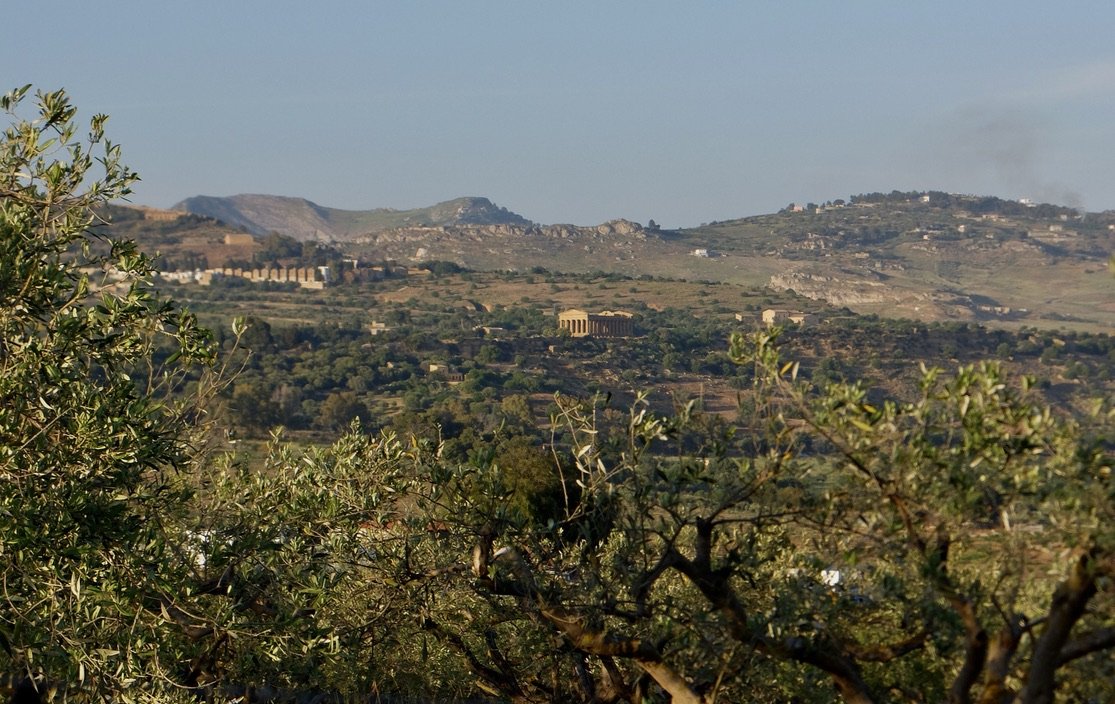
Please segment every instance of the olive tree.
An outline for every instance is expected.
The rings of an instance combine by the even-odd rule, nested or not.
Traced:
[[[782,701],[850,701],[1051,702],[1057,690],[1094,702],[1110,699],[1115,626],[1112,586],[1113,501],[1110,409],[1100,402],[1083,421],[1063,417],[1029,397],[1029,379],[1010,380],[995,363],[961,368],[951,375],[925,369],[917,398],[872,403],[860,384],[834,384],[819,389],[797,379],[797,365],[781,360],[774,338],[765,332],[734,339],[732,358],[754,366],[756,410],[742,429],[704,422],[687,406],[671,417],[657,417],[639,401],[610,441],[595,404],[561,403],[555,425],[569,427],[564,444],[573,457],[564,514],[542,524],[512,514],[513,497],[497,466],[483,475],[440,467],[437,482],[410,486],[424,495],[408,504],[428,521],[443,521],[456,542],[430,536],[432,563],[414,572],[446,583],[431,631],[490,690],[516,701],[545,701],[554,696],[581,701]],[[472,554],[453,557],[451,547],[472,543]]]
[[[886,695],[911,699],[928,690],[951,702],[1051,702],[1061,684],[1083,699],[1106,700],[1113,695],[1111,649],[1115,647],[1115,528],[1115,489],[1110,448],[1112,409],[1102,398],[1079,420],[1064,417],[1030,397],[1031,379],[1010,380],[996,362],[962,367],[950,376],[923,368],[917,399],[871,403],[861,384],[833,384],[818,391],[796,381],[796,365],[782,363],[771,338],[760,334],[747,346],[737,337],[734,356],[752,358],[789,404],[783,417],[815,440],[831,459],[801,477],[823,486],[823,504],[803,518],[815,536],[801,552],[843,571],[842,590],[854,590],[866,604],[840,613],[812,603],[831,657],[847,668],[825,668],[849,701],[873,701]],[[890,640],[889,651],[906,650],[911,661],[924,663],[914,676],[900,668],[875,667],[853,638],[872,614],[876,621],[876,642]]]
[[[161,649],[160,635],[169,618],[159,599],[170,587],[161,568],[167,543],[162,534],[162,520],[180,504],[182,486],[174,471],[189,464],[197,416],[186,398],[174,393],[193,366],[211,362],[210,342],[191,317],[155,295],[148,286],[151,264],[131,243],[110,241],[97,233],[99,207],[127,195],[136,175],[120,163],[120,149],[104,137],[105,116],[93,116],[83,136],[73,107],[63,92],[39,92],[30,118],[19,117],[28,86],[3,95],[0,106],[12,119],[0,142],[0,671],[32,688],[62,688],[85,695],[125,699],[163,683],[175,657]]]

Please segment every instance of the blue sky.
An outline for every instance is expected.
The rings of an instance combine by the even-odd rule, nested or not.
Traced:
[[[1099,210],[1115,208],[1115,3],[985,2],[615,2],[455,1],[361,2],[150,1],[17,3],[5,8],[0,37],[0,87],[67,88],[84,114],[109,113],[109,133],[142,177],[133,201],[165,208],[186,196],[258,193],[298,196],[338,208],[417,207],[464,195],[484,196],[537,222],[591,224],[620,217],[674,227],[774,211],[791,202],[824,201],[870,191],[930,189],[1042,200]]]

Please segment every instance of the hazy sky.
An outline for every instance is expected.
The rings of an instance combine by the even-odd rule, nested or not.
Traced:
[[[31,83],[43,89],[67,88],[84,114],[109,113],[108,135],[123,146],[127,163],[142,174],[133,201],[164,208],[187,196],[257,193],[298,196],[338,208],[417,207],[464,195],[484,196],[537,222],[591,224],[620,217],[672,227],[774,211],[791,202],[824,201],[862,192],[929,189],[1038,199],[1096,210],[1115,208],[1115,3],[1030,1],[844,2],[469,1],[329,2],[155,0],[99,2],[7,3],[0,22],[0,89]]]

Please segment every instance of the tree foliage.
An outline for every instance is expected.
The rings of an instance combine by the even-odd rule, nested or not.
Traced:
[[[189,464],[189,404],[170,396],[191,365],[210,362],[208,337],[189,316],[151,294],[145,284],[151,264],[132,244],[102,241],[95,233],[95,208],[127,194],[136,175],[121,164],[119,149],[103,137],[104,115],[91,118],[87,140],[80,139],[74,109],[63,92],[38,93],[36,114],[30,119],[14,119],[0,146],[0,579],[0,669],[44,683],[44,676],[86,687],[89,691],[122,696],[143,677],[158,678],[166,674],[159,652],[157,595],[167,586],[158,567],[164,550],[159,517],[180,490],[171,470]],[[28,88],[5,94],[0,106],[14,116]]]
[[[1099,405],[1086,428],[1028,400],[1028,380],[1010,380],[993,364],[960,368],[953,376],[926,369],[917,399],[871,404],[861,386],[841,383],[818,389],[798,380],[795,364],[783,362],[771,335],[736,339],[731,356],[754,367],[756,409],[749,429],[732,430],[685,406],[668,418],[651,413],[642,398],[623,416],[591,401],[557,398],[554,445],[563,454],[545,511],[523,511],[536,496],[522,482],[539,458],[518,442],[491,461],[446,462],[437,444],[354,434],[328,450],[295,457],[279,447],[251,492],[232,481],[226,510],[206,512],[229,521],[219,545],[231,545],[245,506],[267,502],[248,524],[272,526],[255,544],[267,557],[235,559],[254,568],[235,579],[259,585],[258,566],[273,563],[294,571],[262,580],[280,594],[323,570],[330,584],[295,591],[322,595],[328,609],[273,597],[265,613],[312,614],[316,635],[293,638],[304,647],[359,632],[366,640],[343,640],[344,663],[327,657],[332,685],[345,692],[376,684],[451,698],[481,691],[509,701],[833,701],[1049,702],[1057,690],[1086,701],[1109,699],[1115,629],[1111,587],[1112,492],[1108,410]],[[295,687],[322,684],[322,671],[284,665],[270,675]],[[270,623],[305,629],[310,622],[290,616]]]
[[[1058,687],[1098,701],[1109,697],[1115,624],[1112,600],[1112,499],[1109,408],[1098,405],[1087,429],[1028,399],[1029,380],[1007,380],[995,363],[960,368],[952,377],[926,369],[917,399],[872,404],[859,384],[835,384],[819,389],[798,381],[796,364],[782,362],[772,337],[764,333],[734,341],[732,356],[755,366],[757,409],[748,435],[700,424],[689,408],[672,418],[657,417],[637,402],[616,442],[608,443],[595,405],[563,404],[559,418],[577,469],[565,479],[580,490],[556,522],[526,523],[505,510],[512,502],[476,500],[475,482],[458,496],[459,481],[441,481],[424,489],[453,511],[431,513],[426,521],[451,521],[463,543],[473,542],[471,591],[493,610],[485,627],[469,606],[469,628],[453,634],[447,625],[463,617],[445,614],[434,632],[459,651],[486,686],[513,700],[544,701],[549,697],[638,701],[656,688],[678,701],[830,701],[833,689],[846,701],[1049,702]],[[557,634],[564,645],[533,652],[508,643],[495,650],[470,639],[511,617],[520,620],[518,637],[536,645]],[[560,695],[548,689],[532,666],[546,656],[563,659]],[[488,475],[488,497],[507,497],[498,475]]]

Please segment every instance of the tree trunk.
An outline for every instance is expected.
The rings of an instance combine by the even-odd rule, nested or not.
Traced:
[[[1035,647],[1025,685],[1019,697],[1020,704],[1053,704],[1055,687],[1055,673],[1061,662],[1061,652],[1069,637],[1072,628],[1084,613],[1088,602],[1096,592],[1095,575],[1095,553],[1090,553],[1081,556],[1076,562],[1070,575],[1057,589],[1053,597],[1045,628]]]

